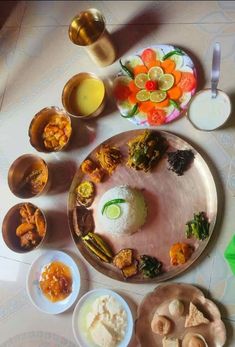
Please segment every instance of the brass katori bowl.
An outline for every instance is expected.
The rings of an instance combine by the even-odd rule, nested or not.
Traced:
[[[25,199],[35,197],[40,195],[44,193],[48,190],[50,184],[49,177],[49,173],[48,166],[44,160],[36,155],[30,154],[26,154],[17,158],[12,164],[9,169],[8,174],[8,184],[11,191],[17,197]]]
[[[4,241],[8,248],[15,252],[20,253],[26,253],[31,251],[42,246],[48,235],[48,231],[46,218],[44,212],[36,206],[32,204],[27,202],[28,203],[20,203],[12,207],[7,213],[4,218],[2,225],[2,236]],[[44,222],[44,229],[45,231],[42,237],[38,238],[38,242],[30,247],[26,248],[21,246],[21,240],[16,234],[16,230],[18,226],[22,223],[22,218],[20,214],[20,210],[23,205],[27,205],[35,210],[39,210],[41,218],[43,218]]]
[[[99,77],[92,73],[83,72],[73,76],[65,85],[62,92],[62,102],[63,106],[69,115],[83,120],[88,120],[92,118],[96,117],[100,115],[104,109],[106,101],[106,93],[104,83]],[[76,110],[74,109],[71,101],[71,97],[73,90],[79,86],[85,79],[93,79],[97,80],[101,82],[104,89],[104,93],[102,98],[101,99],[99,104],[93,112],[87,115],[84,115],[80,113]]]
[[[30,124],[28,133],[30,140],[31,144],[37,151],[47,153],[60,151],[66,148],[68,144],[71,137],[72,131],[71,120],[68,114],[63,110],[53,106],[49,107],[43,109],[36,114],[33,118]],[[54,123],[58,121],[62,122],[66,122],[69,130],[66,136],[66,140],[62,143],[64,144],[58,147],[59,148],[47,147],[45,145],[44,137],[45,131],[45,127],[50,123]]]

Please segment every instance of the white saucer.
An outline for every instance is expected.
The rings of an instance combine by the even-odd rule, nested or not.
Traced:
[[[45,313],[52,314],[58,314],[63,312],[73,305],[79,293],[80,287],[80,274],[77,265],[71,257],[65,253],[60,251],[53,251],[53,250],[45,253],[35,260],[35,262],[31,266],[27,278],[26,286],[29,297],[34,306],[35,306],[41,311]],[[72,277],[72,291],[70,295],[63,300],[56,302],[52,302],[47,299],[42,292],[40,288],[39,284],[41,273],[44,267],[48,264],[55,261],[59,261],[63,263],[69,267],[71,271]]]

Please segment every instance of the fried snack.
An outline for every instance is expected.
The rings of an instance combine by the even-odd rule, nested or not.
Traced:
[[[135,259],[131,265],[129,266],[125,266],[127,267],[122,268],[122,273],[125,279],[129,278],[137,274],[138,272],[138,260]]]
[[[181,346],[180,341],[178,338],[168,337],[164,336],[162,340],[162,347],[169,347],[173,346],[175,347],[179,347]]]
[[[25,223],[20,224],[17,228],[16,231],[16,235],[19,237],[23,236],[26,233],[35,229],[35,225],[30,223],[25,222]]]
[[[196,306],[191,302],[190,301],[189,310],[189,314],[186,316],[185,325],[186,328],[189,327],[197,326],[201,324],[208,324],[210,321],[206,318],[204,316],[202,312],[198,310]]]
[[[85,173],[89,175],[90,174],[95,170],[97,166],[96,165],[92,160],[88,159],[86,159],[81,165],[81,169],[83,173]]]
[[[106,144],[106,145],[101,146],[101,147],[98,152],[97,150],[96,156],[102,168],[107,171],[109,175],[111,175],[118,165],[121,163],[122,159],[122,155],[120,151],[117,147],[112,147]]]
[[[81,169],[83,173],[88,174],[92,181],[96,183],[100,183],[102,181],[104,174],[104,173],[103,169],[99,167],[96,163],[89,159],[86,159],[81,165]]]
[[[38,233],[32,230],[30,231],[29,231],[20,237],[20,243],[22,248],[26,248],[27,249],[37,245],[40,241],[41,239],[38,234]]]
[[[72,131],[72,128],[69,122],[66,118],[62,117],[55,117],[55,119],[49,122],[44,128],[42,136],[44,143],[45,147],[50,150],[58,150],[65,146],[66,142],[67,143]]]
[[[176,243],[172,245],[169,252],[171,260],[171,264],[175,266],[178,265],[186,263],[186,262],[191,256],[194,250],[192,246],[186,243]]]
[[[34,215],[35,209],[31,204],[27,204],[27,203],[21,206],[20,211],[19,211],[22,218],[22,223],[26,221],[28,223],[34,223],[35,221]]]
[[[121,270],[124,269],[124,268],[132,265],[133,257],[133,250],[131,249],[122,249],[122,250],[118,252],[115,256],[113,260],[113,264],[119,269]]]
[[[89,207],[92,203],[94,199],[95,195],[95,188],[93,183],[89,181],[83,181],[83,182],[79,184],[75,191],[76,195],[76,199],[77,203],[86,207]]]
[[[45,234],[45,221],[43,216],[40,210],[38,209],[37,208],[34,214],[35,222],[37,231],[40,237],[43,238]]]
[[[21,217],[21,224],[17,227],[16,231],[16,235],[20,238],[20,244],[22,248],[28,249],[33,247],[39,244],[42,239],[45,235],[46,229],[45,220],[40,210],[34,208],[30,203],[26,203],[21,206],[19,213]]]
[[[172,327],[172,324],[170,320],[166,317],[161,315],[155,314],[151,322],[151,329],[154,334],[157,334],[163,336],[163,335],[167,335],[170,331]]]

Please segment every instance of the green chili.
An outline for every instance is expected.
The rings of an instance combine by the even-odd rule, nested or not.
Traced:
[[[138,104],[135,104],[131,111],[126,115],[122,115],[122,114],[120,115],[124,118],[131,118],[137,113],[138,109]]]
[[[125,203],[126,201],[127,200],[123,199],[119,198],[121,199],[114,199],[109,201],[105,203],[102,209],[101,213],[103,214],[106,208],[109,206],[114,204]]]
[[[173,55],[182,55],[180,56],[184,55],[184,52],[183,51],[179,49],[176,49],[168,53],[163,56],[162,60],[166,60],[168,58]]]
[[[119,62],[121,66],[121,68],[122,68],[124,72],[126,72],[127,75],[133,79],[134,79],[134,75],[126,66],[122,64],[122,63],[120,58]]]
[[[171,105],[175,107],[176,109],[180,110],[180,108],[178,104],[178,103],[171,99],[169,101]]]

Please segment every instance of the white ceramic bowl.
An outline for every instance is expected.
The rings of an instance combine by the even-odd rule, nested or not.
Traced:
[[[73,305],[79,293],[80,287],[80,274],[77,265],[71,257],[65,253],[60,251],[55,251],[51,250],[43,254],[38,258],[35,261],[31,266],[28,274],[26,286],[29,297],[32,303],[41,311],[45,313],[52,314],[58,314],[66,310]],[[39,285],[40,277],[44,267],[50,263],[55,261],[59,261],[63,263],[69,267],[72,275],[72,291],[70,295],[63,300],[56,302],[52,302],[47,299],[42,292]]]
[[[118,294],[111,290],[102,288],[100,289],[96,289],[88,292],[80,298],[74,310],[73,314],[72,323],[73,331],[75,338],[77,342],[80,347],[96,347],[97,345],[91,343],[91,341],[88,342],[86,335],[86,331],[84,328],[84,321],[85,323],[84,315],[87,305],[94,302],[96,298],[105,295],[109,295],[115,298],[121,305],[124,309],[127,315],[127,324],[126,333],[124,338],[118,345],[118,347],[127,347],[132,337],[134,322],[133,324],[133,319],[131,311],[128,305],[124,299]]]

